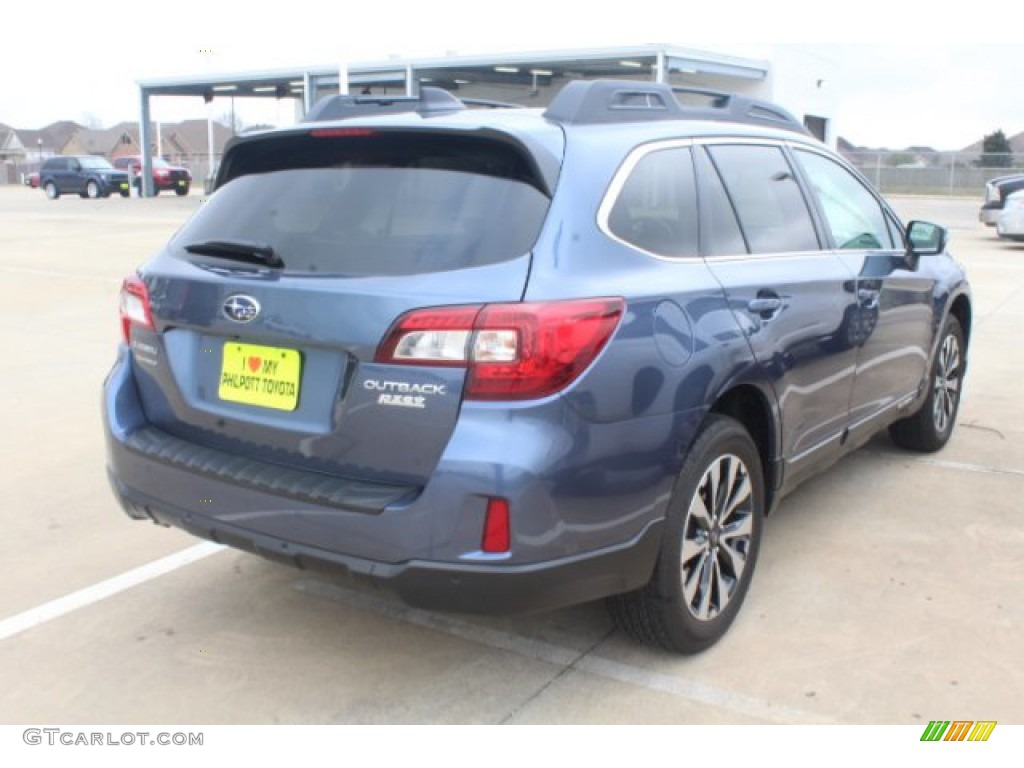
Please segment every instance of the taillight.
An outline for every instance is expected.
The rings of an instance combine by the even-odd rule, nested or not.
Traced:
[[[148,293],[145,283],[135,274],[126,278],[123,282],[120,295],[120,314],[123,337],[127,344],[130,340],[130,328],[132,324],[138,325],[152,330],[154,327]]]
[[[600,298],[571,301],[497,304],[432,308],[412,311],[399,319],[390,329],[375,358],[376,362],[394,364],[456,366],[468,368],[464,397],[477,400],[520,400],[544,397],[565,388],[587,368],[610,338],[622,315],[625,303],[619,298]]]
[[[387,334],[376,355],[376,361],[412,365],[456,366],[463,367],[467,363],[468,343],[480,305],[444,307],[416,310],[401,317]]]

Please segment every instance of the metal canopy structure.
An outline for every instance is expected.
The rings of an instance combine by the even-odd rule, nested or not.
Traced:
[[[745,92],[768,79],[769,65],[764,61],[738,58],[704,51],[661,45],[645,45],[595,49],[513,53],[404,60],[348,64],[346,82],[340,83],[340,65],[321,65],[272,70],[169,78],[140,81],[140,141],[142,148],[142,189],[145,196],[153,195],[151,146],[150,99],[155,96],[195,97],[208,102],[221,98],[249,98],[292,99],[301,104],[302,114],[324,96],[356,89],[365,92],[398,92],[414,96],[421,84],[435,85],[475,98],[489,98],[531,106],[545,106],[564,83],[571,80],[610,77],[694,85]]]

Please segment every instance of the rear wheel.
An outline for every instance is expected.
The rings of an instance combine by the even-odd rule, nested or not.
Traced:
[[[47,197],[52,200],[59,198],[60,194],[59,190],[56,185],[53,181],[48,181],[44,186],[44,190]]]
[[[748,590],[758,555],[763,521],[765,493],[759,453],[744,426],[730,418],[714,414],[707,419],[691,449],[678,478],[669,505],[659,560],[649,585],[637,591],[609,598],[608,605],[613,619],[629,636],[680,653],[695,653],[707,649],[725,634],[738,612]]]
[[[965,367],[965,343],[962,329],[956,317],[950,315],[945,322],[939,347],[933,367],[928,396],[918,411],[912,415],[891,425],[889,431],[892,441],[905,449],[922,452],[933,452],[942,448],[950,438],[958,411]]]
[[[178,196],[186,196],[189,192],[189,187],[175,187],[175,191]]]

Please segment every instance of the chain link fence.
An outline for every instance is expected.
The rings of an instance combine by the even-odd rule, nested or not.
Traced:
[[[843,156],[854,165],[884,194],[906,194],[975,197],[983,198],[985,182],[997,177],[1014,174],[1024,174],[1024,155],[921,151],[905,150],[901,151],[842,151]]]

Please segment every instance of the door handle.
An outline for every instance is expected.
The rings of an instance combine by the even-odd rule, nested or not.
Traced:
[[[759,315],[764,319],[768,319],[780,310],[782,306],[782,299],[777,296],[766,295],[751,299],[748,303],[748,309],[751,313]]]

